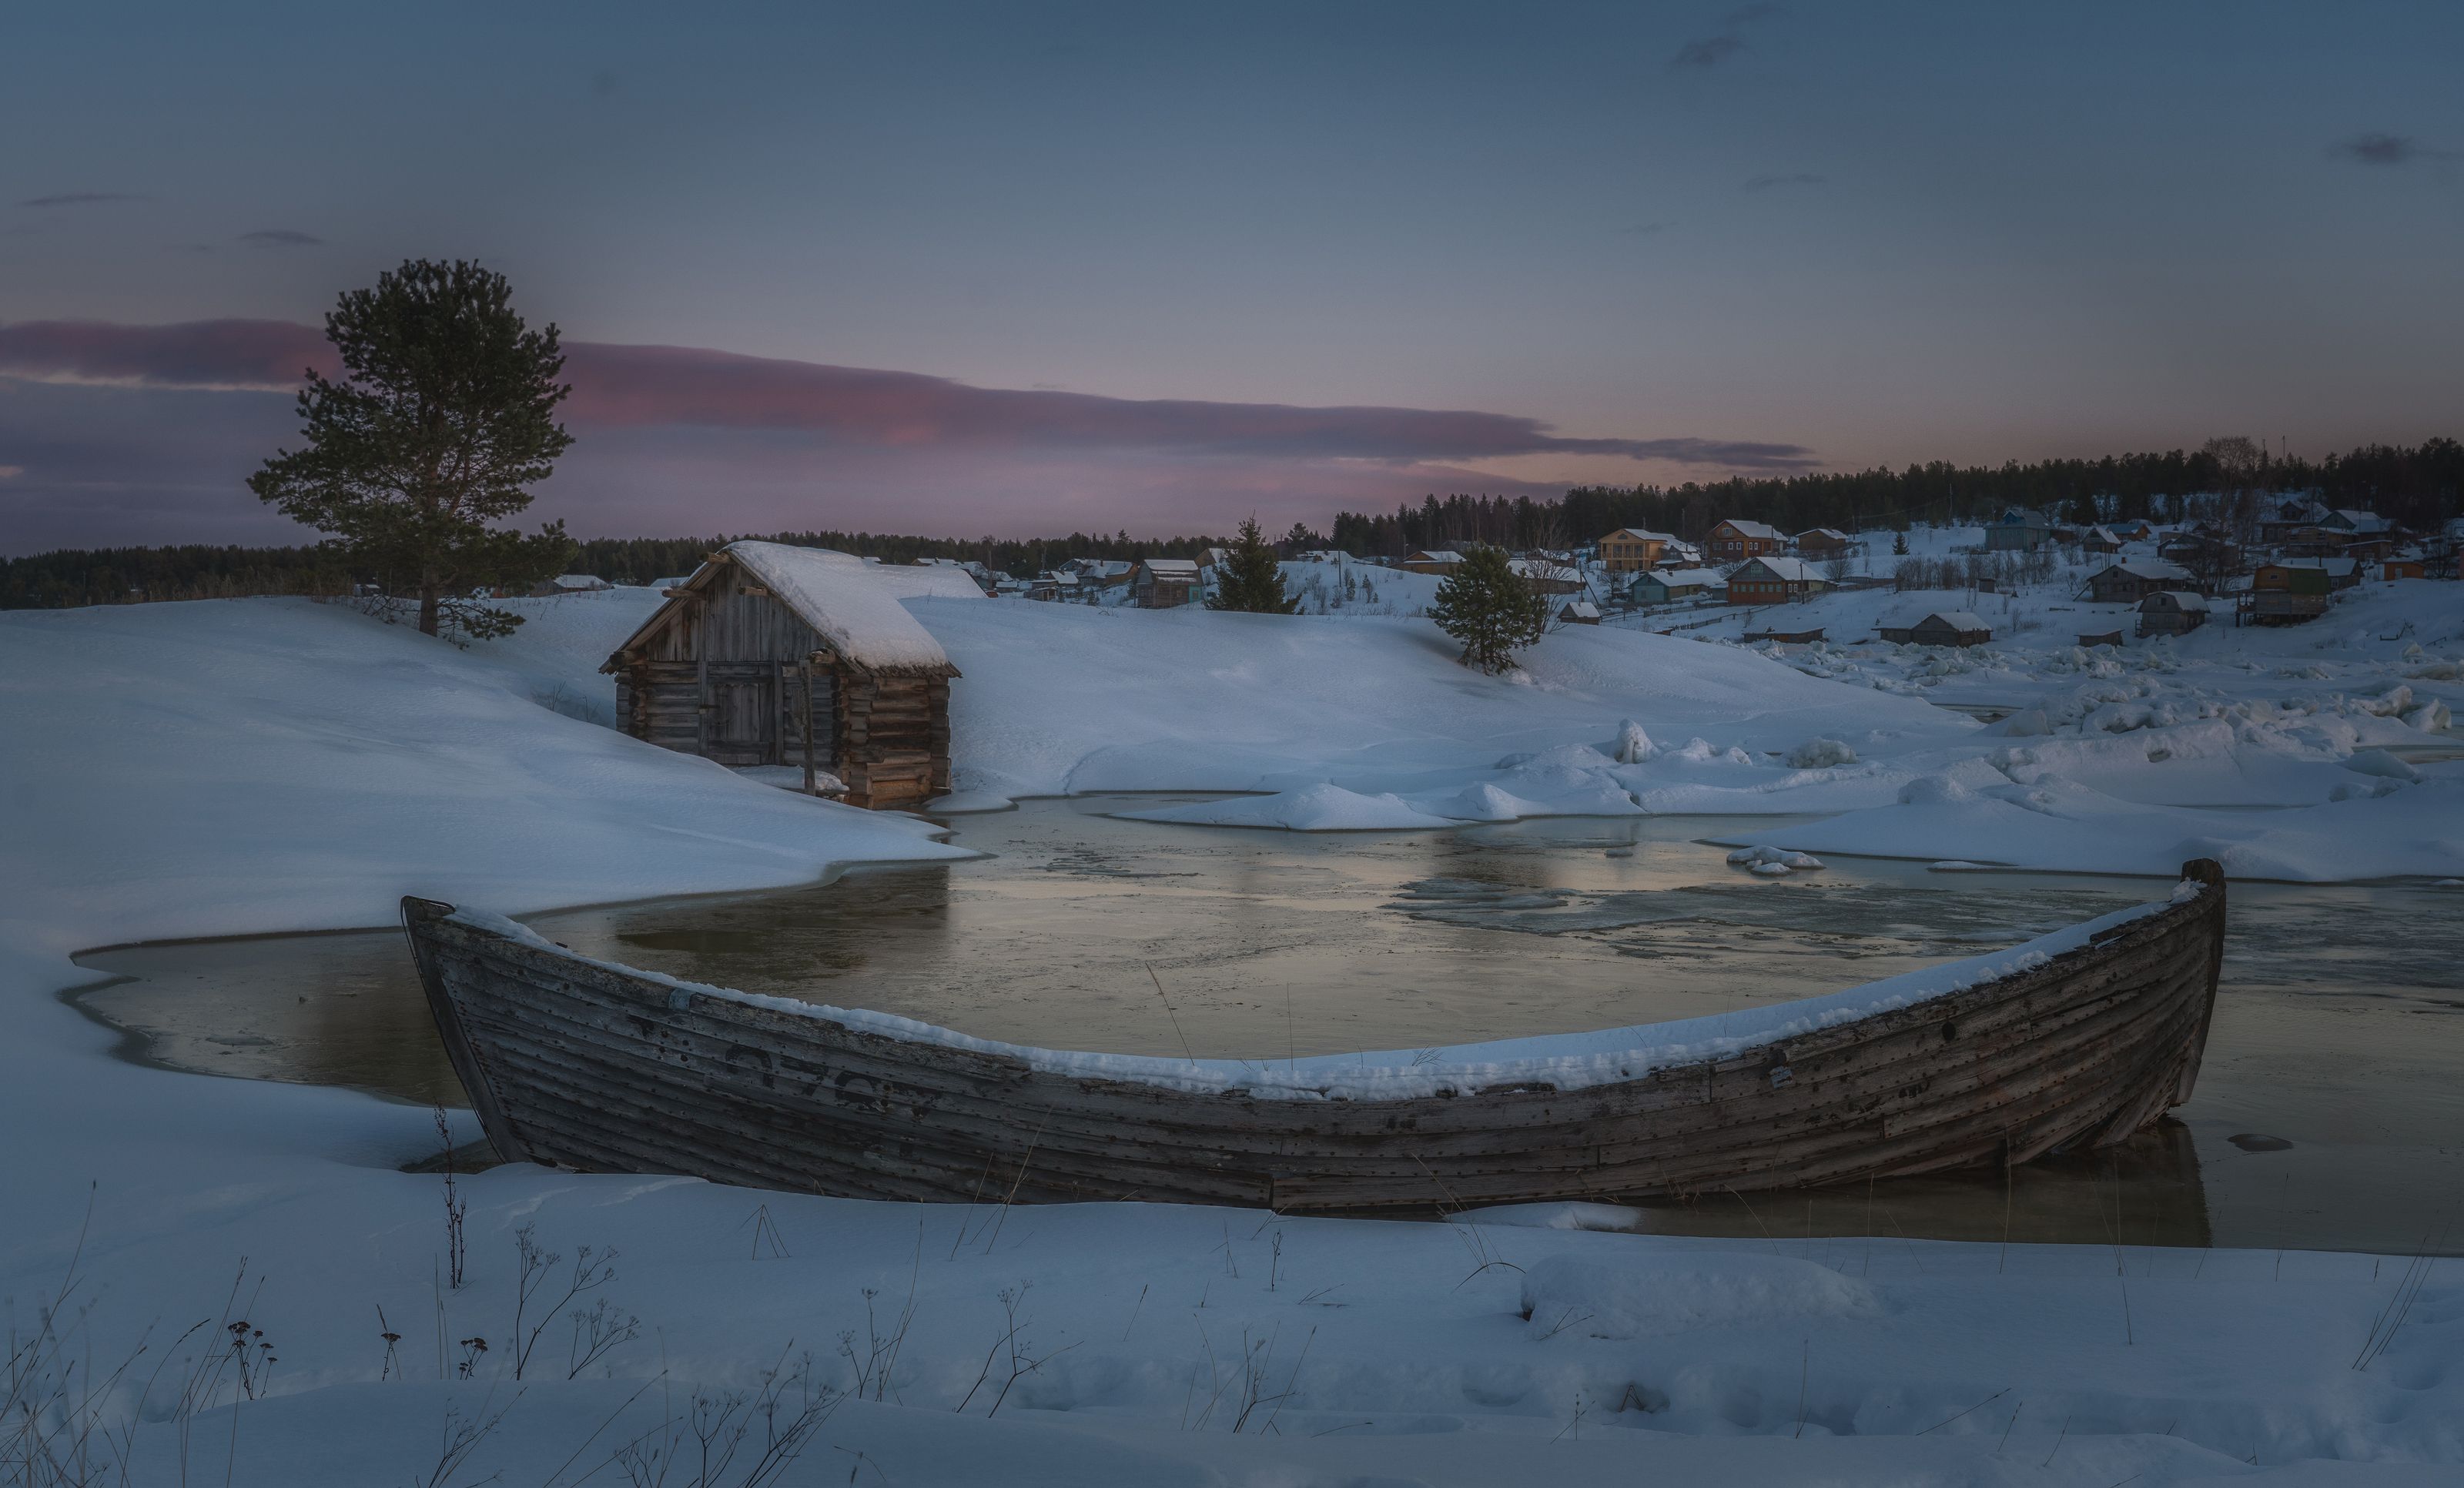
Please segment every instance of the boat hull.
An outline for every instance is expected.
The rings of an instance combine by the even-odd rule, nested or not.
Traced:
[[[492,1143],[503,1157],[583,1171],[684,1174],[752,1187],[897,1200],[1046,1202],[1128,1199],[1266,1207],[1283,1212],[1422,1212],[1514,1202],[1630,1199],[1816,1186],[2031,1159],[2056,1149],[2123,1142],[2189,1096],[2206,1040],[2221,959],[2227,891],[2220,867],[2201,859],[2183,870],[2201,889],[2034,967],[1913,1005],[1629,1080],[1561,1090],[1542,1083],[1392,1099],[1298,1101],[1042,1069],[1015,1055],[927,1041],[694,990],[457,917],[452,906],[405,899],[405,926],[448,1051]]]

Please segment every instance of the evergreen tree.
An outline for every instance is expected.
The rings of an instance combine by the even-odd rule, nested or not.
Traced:
[[[1291,614],[1298,608],[1298,599],[1287,595],[1284,577],[1272,549],[1265,540],[1255,516],[1243,521],[1222,567],[1217,574],[1214,591],[1204,602],[1209,609],[1258,613]]]
[[[1504,549],[1477,545],[1464,550],[1462,563],[1440,584],[1429,613],[1444,632],[1463,645],[1463,663],[1492,673],[1507,669],[1512,649],[1537,642],[1545,629],[1548,604],[1511,566]]]
[[[1896,556],[1906,556],[1910,552],[1905,532],[1902,531],[1895,535],[1892,552]]]
[[[419,630],[435,636],[443,623],[473,636],[502,635],[519,624],[519,617],[465,599],[475,588],[532,583],[558,572],[573,550],[559,521],[530,536],[493,525],[530,506],[529,486],[546,477],[571,440],[554,414],[569,388],[556,382],[563,364],[555,325],[532,332],[511,306],[508,280],[473,263],[417,260],[380,275],[375,289],[346,292],[326,322],[326,336],[340,354],[344,376],[332,382],[311,370],[297,401],[307,448],[280,451],[248,481],[252,491],[294,519],[327,533],[355,566],[417,589]]]

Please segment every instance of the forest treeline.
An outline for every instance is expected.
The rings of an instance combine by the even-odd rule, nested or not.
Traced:
[[[1723,517],[1759,519],[1788,532],[1983,520],[2013,505],[2045,507],[2076,521],[2178,517],[2189,494],[2225,493],[2228,502],[2253,507],[2263,492],[2316,491],[2328,505],[2369,509],[2422,532],[2464,512],[2464,445],[2443,437],[2411,447],[2373,445],[2317,461],[2273,457],[2249,439],[2213,439],[2199,450],[1965,468],[1939,462],[1905,469],[1661,485],[1574,487],[1558,499],[1436,494],[1385,514],[1339,512],[1327,537],[1298,523],[1281,540],[1287,549],[1331,546],[1368,556],[1477,541],[1514,548],[1569,548],[1629,525],[1698,538]],[[340,595],[356,583],[386,583],[390,575],[354,572],[326,547],[186,546],[55,551],[0,561],[0,608],[31,608],[256,595]],[[1072,558],[1191,557],[1228,538],[1201,536],[1139,540],[1122,533],[1020,540],[816,531],[755,536],[904,562],[926,557],[981,560],[995,570],[1028,576]],[[582,539],[565,566],[617,582],[638,584],[686,573],[730,537]]]
[[[1589,543],[1623,526],[1668,532],[1693,541],[1725,517],[1763,521],[1791,534],[1820,526],[1849,530],[1985,520],[2010,506],[2051,508],[2071,520],[2173,519],[2189,494],[2226,493],[2253,501],[2263,492],[2317,491],[2329,506],[2366,508],[2420,531],[2456,515],[2464,484],[2464,444],[2439,437],[2416,447],[2369,446],[2317,461],[2273,457],[2248,438],[2212,439],[2201,449],[1968,468],[1938,462],[1902,470],[1733,479],[1673,486],[1579,487],[1555,499],[1433,495],[1386,514],[1340,512],[1331,530],[1331,545],[1366,556],[1476,541],[1515,548],[1562,548]]]
[[[323,546],[266,548],[187,545],[140,548],[63,550],[0,560],[0,608],[58,608],[98,604],[267,595],[339,596],[364,582],[387,587],[393,576],[355,570]],[[952,539],[895,535],[821,531],[742,536],[800,545],[825,547],[902,563],[929,557],[981,560],[998,571],[1032,574],[1076,557],[1133,560],[1148,557],[1193,557],[1205,547],[1229,545],[1224,537],[1197,536],[1159,539],[1080,534],[1044,539]],[[627,585],[690,574],[705,555],[737,538],[712,537],[580,539],[564,567]]]

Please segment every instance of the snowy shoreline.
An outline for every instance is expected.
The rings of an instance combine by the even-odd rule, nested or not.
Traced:
[[[894,1326],[898,1363],[829,1416],[795,1480],[837,1481],[868,1463],[892,1483],[1514,1482],[1551,1474],[1755,1482],[2320,1482],[2316,1458],[2345,1458],[2337,1481],[2428,1481],[2464,1459],[2464,1300],[2448,1266],[2352,1254],[1957,1244],[1877,1238],[1705,1242],[1548,1228],[1355,1222],[1139,1205],[925,1209],[515,1167],[464,1176],[471,1284],[445,1286],[440,1179],[397,1171],[438,1147],[428,1112],[343,1090],[176,1074],[111,1060],[112,1035],[52,994],[95,979],[69,958],[80,947],[386,924],[404,892],[507,910],[781,886],[866,863],[950,860],[930,824],[821,804],[622,739],[585,717],[605,638],[643,600],[547,601],[516,644],[459,652],[333,605],[242,601],[0,617],[0,741],[8,762],[0,855],[0,1119],[31,1137],[0,1152],[0,1287],[29,1318],[84,1248],[72,1356],[113,1366],[152,1336],[173,1379],[237,1316],[279,1348],[260,1392],[225,1374],[193,1412],[124,1381],[96,1397],[128,1418],[140,1482],[231,1453],[252,1483],[319,1485],[424,1473],[449,1407],[467,1422],[517,1402],[471,1459],[469,1477],[568,1485],[617,1438],[655,1430],[695,1391],[756,1388],[770,1361],[813,1350],[816,1373],[847,1390]],[[910,606],[962,667],[960,754],[1000,795],[1168,787],[1456,797],[1483,785],[1550,808],[1600,803],[1736,792],[1849,814],[1934,776],[2035,790],[1981,756],[2015,745],[1922,702],[1798,673],[1745,649],[1614,633],[1550,637],[1514,683],[1463,675],[1420,622],[1107,614],[917,601]],[[604,1296],[642,1332],[569,1381],[561,1317],[554,1366],[509,1377],[519,1230],[570,1258],[582,1244],[621,1253]],[[2352,741],[2322,736],[2310,755],[2189,755],[2191,775],[2342,812],[2442,801],[2446,765],[2374,797],[2330,802]],[[996,1416],[968,1390],[1007,1319],[1023,1320],[1034,1360]],[[1804,770],[1766,763],[1819,737],[1841,738],[1860,759]],[[2071,766],[2118,789],[2153,769],[2083,753]],[[1121,681],[1156,690],[1124,716],[1084,705]],[[493,1340],[464,1380],[459,1338]],[[1622,737],[1627,717],[1651,729],[1648,759]]]

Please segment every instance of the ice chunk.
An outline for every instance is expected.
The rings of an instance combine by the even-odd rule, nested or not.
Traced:
[[[2345,768],[2365,775],[2409,783],[2417,783],[2422,777],[2420,772],[2411,765],[2384,749],[2367,749],[2356,753],[2344,761]]]

